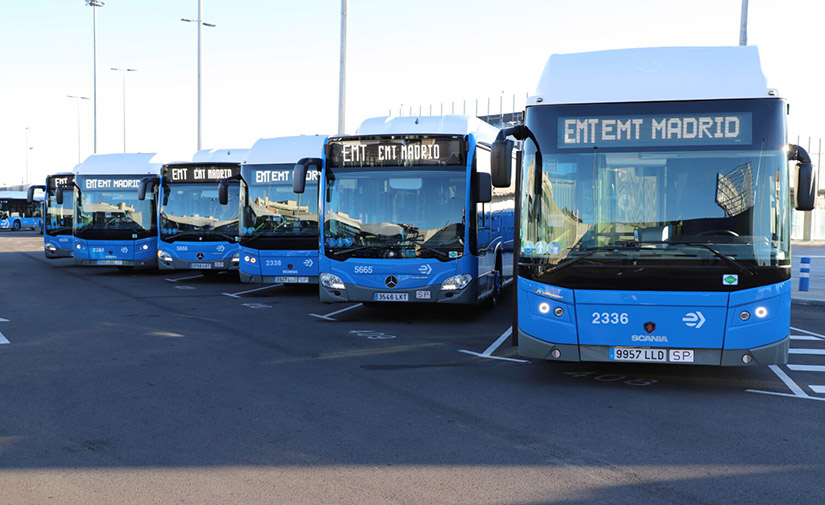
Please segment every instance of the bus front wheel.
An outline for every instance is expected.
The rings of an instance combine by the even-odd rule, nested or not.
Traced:
[[[12,225],[12,229],[15,231],[19,231],[21,228],[21,224],[19,220],[15,220]]]

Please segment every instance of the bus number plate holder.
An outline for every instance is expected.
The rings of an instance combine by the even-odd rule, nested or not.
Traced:
[[[276,276],[273,281],[277,283],[290,284],[304,284],[309,283],[309,278],[304,276]]]
[[[193,269],[212,269],[212,264],[210,263],[190,263],[190,268]]]
[[[123,264],[123,260],[97,260],[97,265],[114,266],[124,265]]]
[[[389,302],[404,301],[408,301],[409,297],[408,293],[375,293],[374,297],[375,301]]]

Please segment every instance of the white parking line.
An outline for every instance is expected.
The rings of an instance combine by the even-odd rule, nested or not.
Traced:
[[[800,341],[818,341],[823,340],[818,337],[814,336],[802,335],[791,335],[790,338],[791,340]]]
[[[5,344],[10,344],[9,340],[0,332],[0,345]],[[9,322],[9,320],[8,319],[0,318],[0,322]]]
[[[254,289],[235,293],[221,293],[224,295],[236,298],[240,298],[240,295],[259,291],[276,287],[284,285],[279,283]]]
[[[362,306],[362,302],[354,305],[334,312],[324,315],[320,315],[312,313],[308,315],[327,320],[336,321],[331,316]]]
[[[818,337],[821,339],[825,340],[825,335],[823,335],[813,332],[799,328],[791,327],[792,330],[801,332]]]
[[[818,372],[825,372],[825,366],[821,365],[804,365],[788,364],[788,368],[793,371]]]
[[[813,386],[809,386],[812,390],[814,392],[820,394],[825,394],[825,386],[817,386],[811,385]]]
[[[203,276],[199,274],[199,275],[183,277],[181,278],[167,278],[164,280],[171,282],[180,282],[178,281],[193,279],[198,278],[202,278]]]
[[[816,349],[794,348],[789,349],[789,354],[808,355],[825,355],[825,349]]]
[[[491,354],[512,334],[512,325],[492,344],[482,353],[466,350],[458,350],[460,352],[483,358],[524,363],[529,363],[529,361],[519,359],[494,356]]]

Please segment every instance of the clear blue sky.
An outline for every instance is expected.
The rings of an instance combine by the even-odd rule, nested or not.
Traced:
[[[441,103],[474,113],[476,100],[485,114],[489,97],[496,113],[503,94],[505,111],[523,107],[525,94],[532,93],[549,54],[647,46],[736,45],[738,41],[741,0],[530,0],[514,3],[486,0],[419,0],[412,2],[385,0],[350,0],[347,129],[352,132],[364,118],[410,109],[439,112]],[[204,147],[249,147],[259,137],[336,132],[337,116],[340,1],[204,0],[204,20],[218,26],[204,29],[203,84]],[[0,173],[0,185],[20,183],[26,172],[26,127],[29,139],[29,180],[39,183],[47,173],[70,170],[78,159],[78,117],[76,103],[65,95],[92,96],[92,13],[83,0],[37,0],[5,3],[0,8],[0,98],[0,141],[8,159]],[[108,0],[98,11],[98,152],[119,152],[123,150],[122,80],[110,67],[138,68],[126,77],[128,151],[162,152],[175,159],[191,158],[196,148],[196,26],[179,19],[197,17],[197,0]],[[759,46],[768,82],[791,102],[790,132],[792,139],[824,136],[821,54],[825,1],[811,0],[750,0],[748,43]],[[91,102],[84,101],[80,110],[80,154],[83,159],[92,152]]]

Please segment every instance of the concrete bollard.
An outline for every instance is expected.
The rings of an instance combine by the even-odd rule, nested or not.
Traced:
[[[799,291],[809,291],[810,271],[811,257],[801,257],[801,265],[799,283]]]

